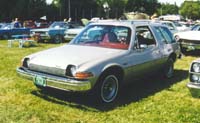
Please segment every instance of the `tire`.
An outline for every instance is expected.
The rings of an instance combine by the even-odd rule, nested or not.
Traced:
[[[172,78],[174,74],[174,60],[171,58],[170,57],[167,61],[167,62],[164,68],[164,77],[168,78]]]
[[[64,42],[63,41],[63,37],[60,35],[55,35],[54,40],[53,42],[57,44],[60,43]]]
[[[119,92],[119,79],[116,75],[112,74],[105,74],[101,76],[94,90],[95,94],[94,96],[96,97],[98,102],[110,103],[114,101],[116,98]]]

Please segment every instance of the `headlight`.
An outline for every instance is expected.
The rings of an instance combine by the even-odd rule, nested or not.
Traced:
[[[30,59],[28,58],[24,58],[24,60],[22,62],[22,66],[28,68],[30,61]]]
[[[192,71],[196,72],[200,72],[200,64],[198,63],[194,63],[192,66]]]
[[[191,75],[191,81],[193,82],[197,82],[199,80],[199,76],[197,75]]]
[[[72,76],[75,76],[76,72],[76,67],[75,66],[71,66],[70,71]]]
[[[177,34],[175,37],[176,42],[177,41],[181,40],[180,39],[180,38]]]
[[[76,70],[77,69],[76,66],[72,65],[68,65],[66,69],[66,76],[73,77],[75,76]]]
[[[66,76],[75,77],[73,78],[80,79],[87,79],[94,76],[93,75],[91,72],[79,72],[77,71],[77,67],[73,65],[68,65],[67,69],[66,70]]]

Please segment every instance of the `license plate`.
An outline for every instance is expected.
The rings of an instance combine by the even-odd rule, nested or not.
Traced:
[[[46,79],[40,76],[35,76],[34,80],[34,84],[45,87],[46,85]]]

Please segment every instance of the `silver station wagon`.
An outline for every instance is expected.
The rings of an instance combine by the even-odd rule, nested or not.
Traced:
[[[172,34],[166,26],[154,23],[150,21],[103,21],[90,24],[78,35],[69,43],[63,46],[58,47],[32,54],[23,58],[21,66],[16,70],[22,77],[33,80],[33,83],[38,87],[44,88],[47,87],[54,88],[67,91],[88,92],[95,94],[95,97],[101,102],[109,103],[115,100],[119,92],[119,88],[124,84],[135,78],[143,77],[151,73],[162,72],[165,77],[168,78],[172,77],[174,72],[174,64],[180,53],[179,45],[176,43]]]

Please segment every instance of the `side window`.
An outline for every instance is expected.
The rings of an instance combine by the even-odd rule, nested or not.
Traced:
[[[172,34],[169,30],[170,29],[168,29],[165,27],[155,27],[156,31],[159,36],[159,38],[160,38],[162,42],[167,43],[171,43],[175,42],[175,41]]]
[[[151,31],[150,30],[148,26],[139,26],[141,27],[136,27],[136,42],[135,47],[138,48],[143,48],[140,46],[145,46],[149,47],[152,46],[156,46],[156,42]]]

